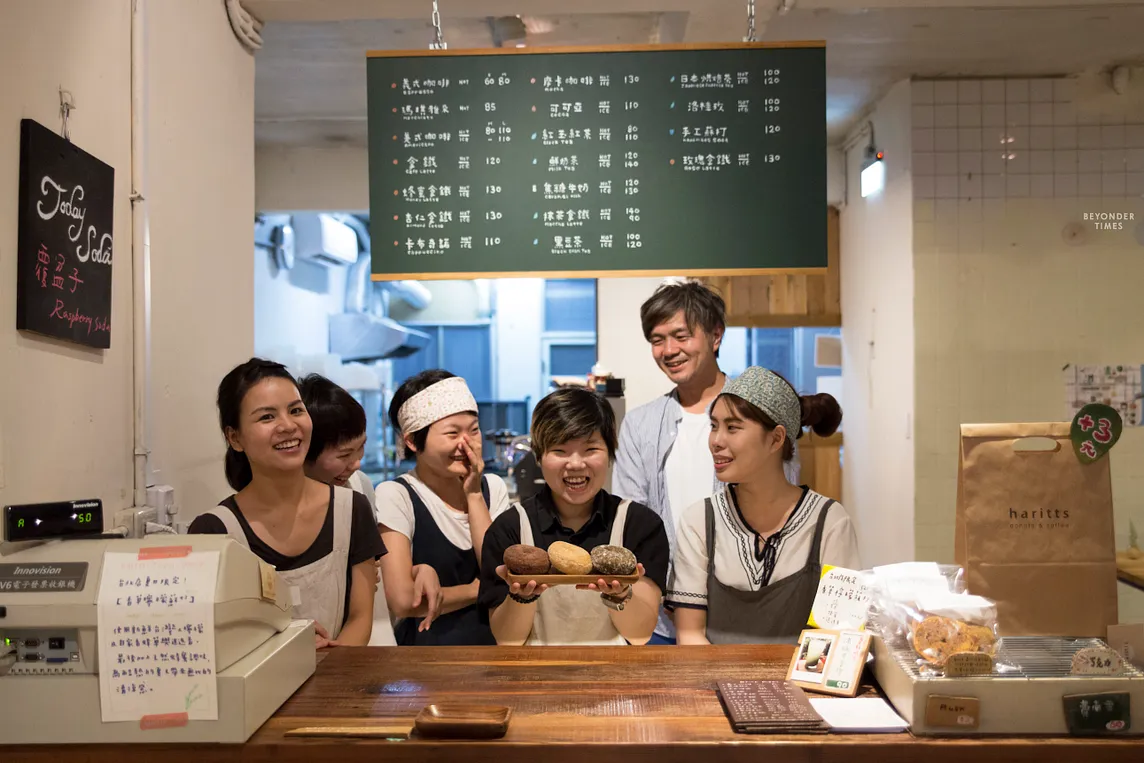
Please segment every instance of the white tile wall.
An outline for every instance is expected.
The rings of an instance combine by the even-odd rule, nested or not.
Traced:
[[[1123,111],[1102,113],[1089,108],[1079,111],[1074,107],[1075,81],[1062,78],[914,81],[912,87],[914,198],[930,200],[1125,196],[1144,195],[1144,121],[1125,118]]]
[[[956,492],[956,423],[971,420],[1036,420],[1059,399],[1058,381],[1050,370],[1083,355],[1091,343],[1094,363],[1109,355],[1139,356],[1144,349],[1132,318],[1132,298],[1144,275],[1144,261],[1137,246],[1105,246],[1091,252],[1119,276],[1111,287],[1124,295],[1094,317],[1082,318],[1071,289],[1105,277],[1061,242],[1058,223],[1084,209],[1120,208],[1127,202],[1144,211],[1144,112],[1121,101],[1104,113],[1076,97],[1075,81],[1061,78],[912,82],[916,379],[915,420],[915,558],[952,561],[952,519]],[[1130,432],[1121,439],[1125,453],[1114,471],[1118,541],[1123,546],[1128,517],[1144,518],[1144,432]],[[1144,594],[1133,593],[1131,607],[1122,599],[1122,621],[1144,620]]]

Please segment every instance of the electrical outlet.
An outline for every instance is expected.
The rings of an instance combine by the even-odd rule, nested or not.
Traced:
[[[114,527],[122,526],[127,528],[127,538],[144,538],[147,522],[155,522],[158,512],[152,508],[135,509],[130,508],[116,512],[114,516]]]

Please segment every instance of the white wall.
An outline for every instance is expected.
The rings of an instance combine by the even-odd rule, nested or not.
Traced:
[[[857,524],[862,562],[866,566],[910,559],[914,556],[914,486],[912,418],[914,410],[914,297],[911,210],[910,144],[911,92],[908,80],[896,84],[876,107],[871,117],[878,148],[886,154],[886,180],[883,192],[862,199],[858,181],[866,144],[864,140],[847,153],[848,202],[841,212],[841,294],[843,327],[843,408],[845,412],[845,440],[842,501]]]
[[[147,3],[148,129],[147,161],[152,271],[152,335],[153,463],[157,480],[174,486],[183,517],[192,517],[213,506],[229,492],[223,476],[223,439],[218,429],[215,401],[218,382],[232,366],[249,358],[253,349],[253,274],[249,259],[253,246],[254,151],[253,138],[254,60],[236,41],[221,4],[186,0]]]
[[[497,367],[496,377],[498,398],[504,400],[520,400],[528,396],[532,407],[548,392],[542,382],[541,334],[543,329],[544,279],[517,278],[512,279],[498,279],[494,282],[496,291],[495,356]]]
[[[279,357],[281,347],[299,355],[322,355],[329,352],[329,315],[344,311],[348,267],[328,268],[298,259],[291,270],[280,270],[267,249],[259,247],[253,249],[254,337],[254,353],[261,357]]]
[[[368,176],[368,151],[361,147],[346,146],[342,147],[314,148],[260,147],[256,153],[256,207],[261,212],[279,212],[304,210],[350,212],[367,211],[369,207]]]
[[[643,335],[639,315],[640,306],[662,282],[663,278],[602,278],[598,280],[597,303],[597,360],[617,377],[625,379],[625,398],[628,411],[670,391],[673,385],[653,361],[650,346]]]
[[[1068,420],[1061,369],[1066,364],[1144,363],[1140,289],[1144,278],[1144,102],[1077,88],[1073,80],[965,80],[913,84],[914,158],[914,239],[917,300],[917,550],[920,558],[952,561],[959,423]],[[1144,528],[1144,427],[1131,427],[1110,455],[1118,546],[1126,548],[1129,518]],[[1132,212],[1136,218],[1122,230],[1099,231],[1081,218],[1085,212]],[[1121,585],[1123,620],[1144,620],[1144,595]],[[1084,237],[1069,244],[1062,235],[1066,224],[1080,222]]]
[[[132,503],[132,352],[130,164],[130,0],[44,0],[36,3],[8,2],[0,4],[0,181],[0,504],[84,498],[102,498],[108,514]],[[73,143],[115,168],[114,248],[110,350],[96,351],[15,332],[20,118],[32,118],[54,130],[60,130],[58,87],[72,91],[77,107],[69,120]]]

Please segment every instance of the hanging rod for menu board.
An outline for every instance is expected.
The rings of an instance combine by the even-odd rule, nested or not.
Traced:
[[[534,276],[589,277],[611,276],[800,274],[827,271],[825,42],[819,41],[622,45],[579,47],[369,51],[367,65],[369,161],[373,278],[379,280]]]

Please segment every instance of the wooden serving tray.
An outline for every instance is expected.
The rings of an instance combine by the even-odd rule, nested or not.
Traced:
[[[628,585],[634,585],[639,579],[639,574],[607,576],[603,575],[568,575],[564,574],[518,575],[506,571],[506,580],[509,584],[518,583],[523,587],[530,581],[550,586],[565,585],[585,585],[597,583],[602,577],[610,584],[613,580]]]
[[[428,738],[453,739],[495,739],[505,736],[512,713],[509,707],[459,704],[430,704],[422,709],[415,720],[415,727],[419,735]]]

